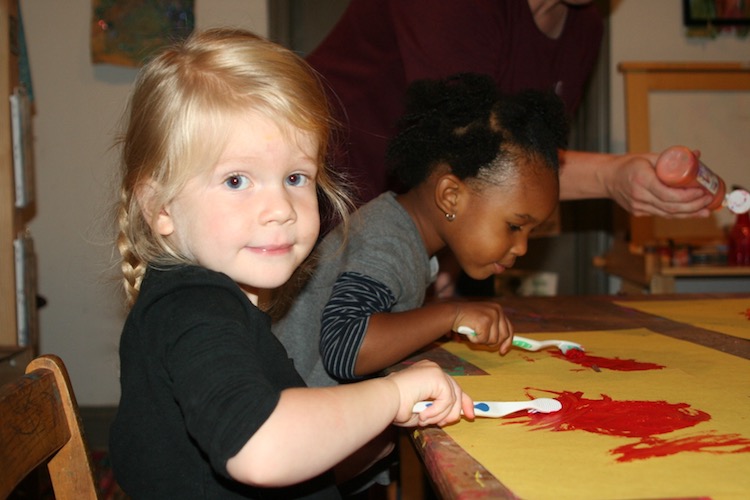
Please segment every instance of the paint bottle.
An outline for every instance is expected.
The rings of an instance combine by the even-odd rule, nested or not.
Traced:
[[[682,146],[672,146],[661,153],[656,162],[656,176],[665,184],[672,187],[699,187],[714,197],[707,208],[714,210],[721,208],[725,201],[726,191],[726,184],[721,178],[700,161],[689,148]]]
[[[750,266],[750,213],[746,212],[737,215],[736,221],[734,225],[731,229],[729,235],[727,262],[729,265],[742,266]]]

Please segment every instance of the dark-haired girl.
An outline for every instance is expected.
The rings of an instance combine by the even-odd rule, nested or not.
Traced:
[[[566,145],[567,127],[562,103],[554,94],[534,91],[502,96],[490,77],[474,74],[461,74],[446,79],[415,82],[408,91],[406,111],[388,148],[388,162],[406,191],[399,195],[387,192],[360,208],[354,215],[346,239],[338,228],[327,235],[317,250],[318,268],[274,330],[287,348],[297,368],[309,385],[330,385],[342,380],[354,380],[381,371],[462,325],[476,332],[471,342],[497,346],[505,354],[512,343],[512,327],[498,302],[449,300],[424,303],[426,290],[438,273],[436,254],[443,249],[451,250],[463,270],[475,280],[504,272],[526,253],[529,234],[553,212],[559,196],[558,150]],[[292,334],[304,329],[319,337],[320,354],[308,347],[317,339]]]

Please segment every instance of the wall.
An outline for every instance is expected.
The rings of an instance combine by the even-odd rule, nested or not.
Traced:
[[[117,344],[124,316],[122,308],[109,212],[114,201],[113,174],[117,156],[110,148],[135,73],[134,69],[104,65],[95,66],[90,63],[89,27],[92,11],[92,0],[20,0],[28,46],[37,112],[34,120],[38,213],[31,226],[39,258],[39,290],[49,303],[40,311],[42,352],[55,352],[66,361],[80,406],[115,405],[119,398],[117,371]],[[227,24],[249,28],[266,36],[267,14],[265,0],[198,0],[196,4],[196,21],[199,27]]]
[[[623,61],[744,61],[750,63],[750,37],[740,38],[732,34],[721,34],[716,39],[688,38],[685,34],[685,29],[682,24],[682,0],[611,0],[612,10],[610,19],[611,37],[611,152],[621,152],[626,151],[623,84],[623,77],[617,70],[617,64]]]

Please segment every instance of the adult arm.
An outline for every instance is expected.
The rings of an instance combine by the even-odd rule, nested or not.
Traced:
[[[573,151],[562,151],[561,156],[560,185],[560,200],[568,200],[602,198],[611,198],[627,211],[636,216],[651,215],[676,218],[699,217],[707,217],[711,212],[706,208],[712,197],[698,188],[670,188],[659,181],[655,174],[654,165],[657,155],[652,153],[646,154],[624,154],[620,155]]]

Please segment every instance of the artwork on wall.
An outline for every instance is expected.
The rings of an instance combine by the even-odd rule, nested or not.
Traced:
[[[92,0],[91,45],[92,62],[130,66],[139,66],[155,52],[165,46],[187,37],[194,30],[194,0]]]
[[[750,31],[750,0],[683,0],[683,23],[687,28],[689,36],[715,37],[721,32],[735,32],[738,36],[746,37]]]

